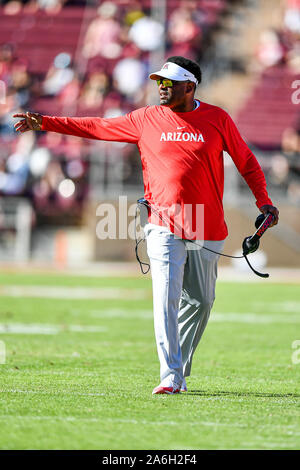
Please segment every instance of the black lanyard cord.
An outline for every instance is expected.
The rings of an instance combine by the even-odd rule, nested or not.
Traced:
[[[144,237],[139,240],[137,238],[136,224],[137,216],[138,204],[136,205],[135,216],[134,228],[135,238],[135,252],[136,258],[139,263],[141,271],[143,274],[147,274],[149,272],[150,268],[150,264],[145,262],[142,262],[138,254],[138,248],[140,243],[145,240],[145,237]],[[147,268],[148,269],[144,270],[143,265],[147,266]]]
[[[185,240],[195,244],[206,250],[224,257],[235,259],[240,259],[245,258],[248,265],[253,272],[260,277],[266,278],[269,277],[269,274],[260,273],[254,269],[247,258],[247,254],[248,254],[257,250],[259,245],[259,237],[265,232],[263,231],[258,237],[257,233],[263,224],[263,222],[259,228],[252,237],[248,237],[244,240],[243,245],[243,254],[239,256],[228,255],[223,253],[218,252],[197,243],[197,240],[191,240],[187,239]],[[134,223],[135,231],[135,252],[138,263],[139,262],[142,273],[145,274],[149,272],[150,268],[149,264],[141,261],[138,254],[138,247],[141,242],[145,240],[145,236],[139,240],[137,240],[136,227],[137,211],[139,204],[143,205],[149,208],[164,222],[168,225],[168,222],[164,220],[164,218],[161,213],[157,210],[146,200],[147,199],[142,198],[137,201],[137,204],[135,214],[135,225]],[[147,266],[147,271],[144,272],[143,265]],[[252,239],[254,239],[254,243],[251,244]],[[266,217],[265,222],[268,217]]]

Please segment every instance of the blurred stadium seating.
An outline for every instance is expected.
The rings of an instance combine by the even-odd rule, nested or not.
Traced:
[[[141,2],[120,0],[112,2],[90,2],[19,2],[15,1],[3,2],[0,12],[0,79],[6,84],[6,101],[0,114],[0,137],[2,144],[1,160],[3,173],[0,182],[0,193],[5,196],[20,195],[31,199],[39,221],[55,214],[55,221],[67,222],[72,214],[80,214],[82,203],[89,193],[88,176],[89,165],[96,147],[100,153],[107,154],[107,146],[111,154],[111,144],[82,142],[77,138],[37,135],[37,141],[20,146],[12,127],[11,113],[19,109],[30,109],[49,115],[114,115],[126,112],[147,103],[147,79],[151,51],[160,45],[152,42],[156,32],[155,21],[150,22],[151,0],[145,0]],[[167,1],[167,20],[172,25],[166,38],[166,55],[183,54],[198,60],[203,46],[210,33],[217,25],[227,3],[223,0],[203,0],[186,4],[179,0]],[[126,160],[124,174],[118,176],[133,186],[140,183],[140,174],[137,175],[136,151],[130,146],[120,146],[118,157]],[[67,201],[60,194],[58,188],[63,177],[74,179],[77,193]],[[10,162],[18,147],[24,154],[24,146],[29,149],[23,159],[22,177],[16,178]],[[39,170],[31,171],[38,158],[42,159]],[[139,19],[144,21],[142,32],[136,27]],[[144,37],[145,27],[150,34],[147,42]],[[163,33],[156,41],[163,40]],[[142,75],[135,81],[136,74]],[[24,142],[29,139],[24,135]]]
[[[260,1],[252,0],[169,0],[165,2],[166,27],[162,28],[152,8],[165,3],[147,0],[84,1],[80,0],[35,0],[27,1],[12,0],[0,2],[0,81],[5,88],[5,100],[0,96],[0,193],[4,205],[8,198],[23,198],[32,205],[32,223],[35,227],[52,225],[78,225],[84,221],[84,209],[87,202],[123,193],[132,194],[134,198],[142,193],[141,166],[136,148],[128,144],[115,144],[81,139],[49,133],[27,133],[18,137],[14,131],[12,113],[28,109],[50,115],[114,116],[152,102],[153,86],[147,79],[156,52],[160,51],[163,56],[184,55],[205,64],[207,60],[206,52],[218,47],[218,43],[212,39],[224,26],[224,20],[234,14],[236,6],[246,4],[251,8],[258,8]],[[281,31],[276,32],[277,42],[269,32],[257,54],[259,72],[256,84],[236,116],[238,125],[243,135],[256,152],[266,174],[270,189],[279,191],[280,196],[297,205],[300,200],[299,167],[300,135],[299,107],[291,102],[291,84],[300,79],[299,54],[298,2],[287,0]],[[212,54],[210,70],[210,80],[218,79],[219,68],[215,63],[216,75]],[[218,64],[224,65],[225,58],[218,57]],[[244,186],[238,182],[237,190],[243,192]],[[292,16],[288,13],[292,8],[294,12]]]
[[[258,83],[253,90],[249,98],[237,116],[237,123],[241,131],[248,141],[260,148],[268,150],[280,150],[282,143],[282,136],[285,129],[297,125],[297,119],[299,115],[298,107],[293,104],[291,97],[293,91],[291,85],[295,80],[300,80],[300,70],[297,74],[284,65],[271,67],[265,70],[260,77]]]

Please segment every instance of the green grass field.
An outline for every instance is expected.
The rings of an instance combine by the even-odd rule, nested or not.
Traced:
[[[209,323],[194,358],[192,376],[187,380],[188,392],[172,396],[162,395],[152,396],[152,390],[159,382],[159,369],[153,330],[151,282],[149,277],[131,278],[104,278],[33,274],[4,274],[0,275],[0,338],[6,345],[6,363],[0,365],[0,449],[276,449],[300,449],[300,364],[292,363],[292,357],[300,359],[292,345],[295,340],[300,340],[300,285],[278,284],[263,280],[249,284],[222,282],[217,283],[217,297]]]

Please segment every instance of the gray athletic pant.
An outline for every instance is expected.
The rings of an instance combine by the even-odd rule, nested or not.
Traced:
[[[161,386],[169,386],[182,383],[183,378],[190,375],[193,355],[206,326],[215,296],[215,286],[217,275],[217,263],[220,256],[205,250],[193,243],[178,238],[165,227],[148,223],[144,228],[145,235],[147,242],[147,252],[150,260],[153,292],[154,325],[157,348],[160,364]],[[198,243],[216,251],[222,252],[225,240],[220,241],[199,241]]]

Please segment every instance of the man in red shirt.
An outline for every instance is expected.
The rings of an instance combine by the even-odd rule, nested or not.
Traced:
[[[179,56],[169,57],[160,71],[150,75],[151,79],[156,80],[159,88],[160,106],[146,106],[120,117],[110,119],[53,117],[30,113],[13,115],[22,119],[15,124],[16,131],[41,130],[50,131],[94,139],[135,143],[138,147],[141,155],[144,184],[144,195],[150,206],[148,222],[144,228],[152,274],[155,334],[160,364],[160,385],[153,390],[153,394],[173,394],[187,389],[185,379],[190,373],[193,355],[206,326],[215,296],[218,255],[200,248],[205,247],[220,252],[228,233],[222,205],[224,181],[223,150],[228,152],[256,198],[256,205],[265,215],[269,212],[274,215],[274,224],[278,224],[278,211],[267,194],[265,177],[255,157],[241,137],[230,116],[221,108],[196,100],[194,96],[197,85],[201,82],[201,69],[195,62]]]

